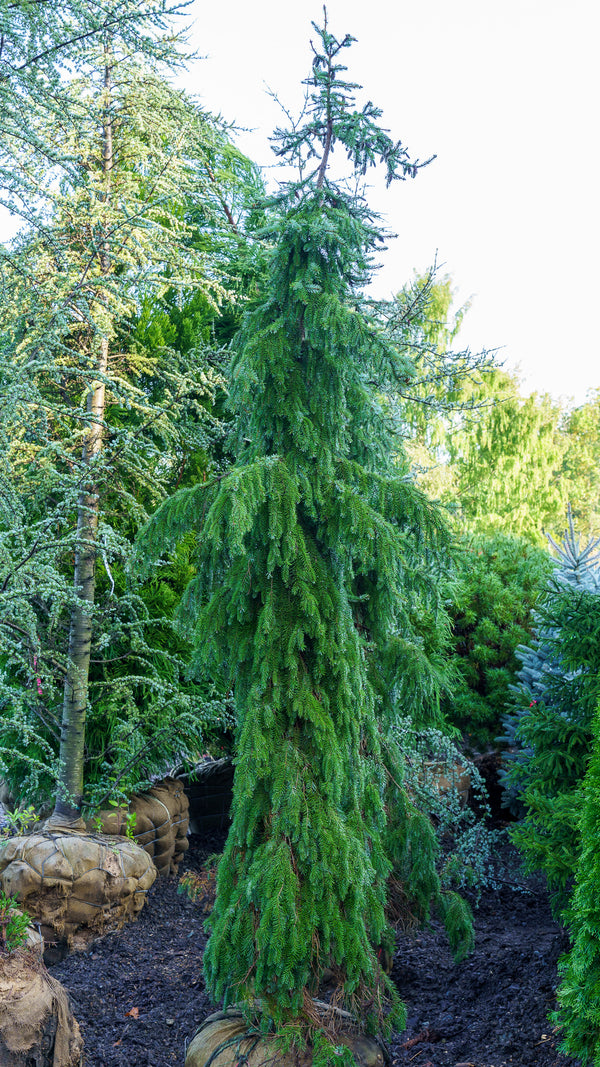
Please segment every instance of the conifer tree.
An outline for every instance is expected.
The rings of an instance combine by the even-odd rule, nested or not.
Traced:
[[[564,917],[568,926],[571,949],[559,962],[561,981],[557,993],[559,1009],[553,1014],[552,1021],[557,1023],[562,1033],[562,1051],[578,1059],[584,1067],[600,1065],[600,854],[598,848],[600,829],[600,714],[596,713],[592,731],[593,749],[582,790],[582,807],[579,827],[581,844],[572,899]]]
[[[520,397],[517,379],[502,370],[496,369],[481,376],[481,383],[469,386],[474,398],[481,407],[479,417],[465,424],[463,432],[451,434],[448,441],[451,462],[455,469],[455,481],[460,509],[465,523],[480,533],[502,532],[544,543],[546,529],[557,530],[566,504],[559,475],[565,443],[559,431],[560,410],[547,395]]]
[[[186,421],[191,443],[210,439],[210,404],[220,377],[197,350],[188,359],[151,356],[142,346],[122,343],[125,323],[138,317],[144,304],[170,292],[199,291],[215,309],[223,291],[217,234],[220,224],[231,239],[232,217],[224,210],[227,182],[237,185],[233,151],[221,124],[170,84],[165,75],[182,61],[164,1],[58,0],[45,24],[31,5],[3,6],[0,171],[1,201],[22,224],[16,238],[1,249],[3,400],[0,411],[3,476],[19,506],[4,513],[2,528],[4,633],[11,635],[3,665],[18,661],[19,604],[24,604],[21,632],[25,663],[15,666],[47,695],[44,675],[53,657],[63,680],[63,696],[57,817],[76,820],[82,801],[85,721],[88,710],[92,630],[97,621],[98,559],[114,587],[111,569],[127,555],[125,512],[136,529],[168,485],[171,463],[159,454]],[[68,647],[42,657],[35,622],[40,610],[46,611],[54,627],[67,609],[70,615]],[[202,202],[202,225],[191,223],[189,205]],[[65,565],[74,558],[71,592],[65,590]],[[108,610],[118,631],[124,623],[113,603]],[[133,630],[142,631],[136,605],[131,605]],[[48,763],[51,744],[38,751],[38,762]],[[34,693],[35,712],[46,715]],[[141,640],[142,658],[150,650]],[[146,678],[151,692],[157,679]]]
[[[596,389],[589,394],[586,403],[566,413],[563,422],[563,429],[566,439],[566,446],[563,459],[561,478],[566,483],[568,497],[573,503],[573,512],[577,527],[588,538],[598,537],[600,533],[600,390]]]
[[[532,647],[516,650],[523,664],[514,693],[515,712],[505,718],[505,739],[519,746],[508,762],[509,799],[518,796],[525,812],[523,820],[512,832],[529,870],[542,869],[546,874],[555,910],[565,906],[579,856],[580,791],[590,752],[592,724],[600,693],[598,666],[600,655],[600,577],[598,540],[583,544],[575,532],[571,513],[562,545],[552,541],[556,556],[555,572],[537,610],[537,639]]]
[[[421,166],[377,124],[381,113],[369,101],[359,110],[340,58],[353,38],[336,39],[325,26],[318,29],[304,122],[275,134],[276,153],[298,167],[298,180],[285,182],[269,204],[269,234],[273,245],[262,298],[244,320],[233,347],[231,407],[240,417],[235,466],[224,478],[180,492],[159,508],[137,546],[141,559],[149,560],[194,529],[198,538],[198,573],[183,598],[179,615],[195,625],[196,654],[207,670],[226,670],[234,688],[239,723],[232,824],[222,862],[205,963],[207,985],[214,997],[259,1006],[265,1022],[292,1041],[313,1041],[316,1060],[333,1056],[311,1006],[325,968],[333,967],[337,980],[337,1003],[350,1009],[361,1026],[373,1031],[382,1023],[385,998],[391,991],[374,952],[385,932],[385,882],[390,869],[382,846],[384,773],[372,678],[377,652],[410,625],[418,587],[425,582],[423,558],[444,544],[444,524],[394,455],[395,428],[381,394],[393,384],[407,384],[415,372],[360,291],[370,276],[372,253],[382,238],[380,225],[355,185],[376,162],[385,166],[387,181],[414,176]],[[346,176],[334,178],[331,169],[334,148],[347,158]],[[421,568],[411,569],[420,553]]]
[[[483,750],[494,743],[500,730],[510,696],[510,686],[515,684],[519,667],[515,649],[531,638],[534,625],[532,611],[553,569],[548,553],[525,539],[498,533],[494,536],[465,536],[458,543],[459,549],[449,573],[447,597],[452,626],[452,660],[458,675],[453,691],[442,703],[448,719],[462,731],[467,748]]]

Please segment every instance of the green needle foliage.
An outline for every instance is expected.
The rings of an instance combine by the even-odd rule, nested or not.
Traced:
[[[376,948],[386,936],[385,887],[390,867],[383,846],[385,778],[372,677],[378,670],[378,650],[404,630],[414,636],[411,615],[425,581],[423,560],[445,545],[445,530],[438,515],[393,456],[394,429],[381,394],[391,382],[408,384],[414,371],[361,293],[382,231],[355,184],[373,163],[383,163],[388,181],[414,175],[420,166],[377,125],[380,113],[370,102],[359,111],[339,58],[353,38],[336,39],[324,26],[318,33],[304,124],[275,134],[276,151],[300,172],[269,203],[269,233],[273,246],[261,300],[245,317],[233,349],[231,407],[239,416],[235,466],[224,478],[183,490],[161,506],[139,542],[139,557],[148,560],[195,529],[198,537],[198,572],[184,595],[179,616],[194,625],[198,660],[207,671],[220,671],[232,680],[239,723],[232,825],[219,871],[217,897],[205,959],[206,984],[215,998],[260,1005],[265,1026],[273,1025],[288,1043],[314,1042],[315,1063],[338,1059],[311,1006],[325,968],[335,968],[338,999],[370,1033],[382,1027],[388,997],[395,1003],[387,1025],[402,1022],[402,1011],[377,960]],[[333,180],[329,169],[334,148],[347,156],[348,179]],[[422,573],[412,573],[418,556]]]
[[[449,721],[461,730],[466,746],[473,750],[484,750],[494,744],[498,736],[519,668],[516,650],[531,639],[533,628],[532,610],[545,586],[553,568],[549,554],[523,538],[497,533],[493,536],[464,537],[459,543],[449,584],[447,609],[452,623],[452,661],[458,671],[453,693],[443,701],[443,708]]]
[[[525,810],[523,821],[512,831],[513,840],[523,852],[528,870],[542,869],[547,876],[553,907],[559,912],[567,903],[580,852],[581,789],[591,750],[593,721],[600,697],[598,666],[600,659],[600,572],[597,540],[581,545],[569,514],[569,528],[561,545],[552,542],[558,557],[553,577],[537,611],[537,641],[533,648],[518,649],[523,664],[519,684],[514,690],[515,713],[506,717],[505,728],[519,746],[508,762],[508,783],[516,787]]]
[[[115,722],[113,736],[93,753],[109,788],[115,751],[122,753],[111,783],[132,786],[130,756],[154,749],[145,727],[154,718],[164,758],[174,747],[163,744],[170,733],[189,752],[202,744],[198,724],[208,711],[204,694],[184,690],[182,647],[159,647],[171,624],[167,610],[153,619],[142,597],[131,594],[124,579],[132,537],[149,513],[191,466],[206,471],[211,444],[221,435],[213,407],[224,377],[201,343],[154,344],[129,336],[145,311],[164,300],[177,305],[181,325],[184,305],[195,297],[215,315],[224,292],[224,265],[232,245],[239,249],[234,200],[247,169],[221,124],[168,82],[168,75],[182,60],[168,5],[161,0],[57,0],[57,4],[3,4],[0,85],[0,201],[22,226],[12,241],[0,248],[0,767],[21,771],[20,755],[27,753],[31,775],[24,794],[32,799],[50,780],[58,778],[57,815],[69,821],[78,817],[84,793],[86,723]]]
[[[593,726],[593,751],[582,788],[582,807],[579,826],[581,843],[574,890],[570,905],[565,915],[572,947],[558,964],[562,980],[558,990],[559,1010],[553,1015],[553,1021],[561,1027],[563,1032],[562,1050],[581,1061],[583,1067],[600,1065],[600,855],[598,849],[600,829],[600,714],[596,714]]]

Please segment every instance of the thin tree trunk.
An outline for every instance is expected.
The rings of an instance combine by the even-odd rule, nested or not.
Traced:
[[[77,541],[74,575],[74,586],[81,603],[73,608],[70,624],[67,673],[65,678],[60,749],[60,774],[54,814],[70,822],[79,819],[83,793],[84,747],[92,632],[92,618],[95,596],[97,542],[100,506],[98,489],[90,470],[90,480],[78,498]],[[83,465],[91,467],[102,448],[102,427],[105,405],[105,387],[103,381],[95,381],[88,397],[87,410],[92,420],[82,457]],[[100,351],[97,368],[102,375],[106,373],[108,362],[108,339],[103,337],[100,342]]]
[[[100,336],[96,369],[100,379],[93,382],[87,399],[86,410],[91,422],[83,448],[84,486],[78,498],[76,551],[74,573],[74,587],[80,602],[73,609],[70,622],[67,672],[65,678],[59,760],[59,777],[54,813],[49,823],[84,827],[81,818],[84,775],[84,749],[92,634],[92,623],[95,598],[97,543],[100,512],[100,499],[94,466],[103,446],[103,424],[106,404],[104,379],[108,368],[109,341],[107,336]],[[110,103],[111,83],[111,68],[107,61],[104,78],[105,100],[105,117],[102,134],[102,164],[105,181],[103,200],[108,202],[113,161],[113,135]],[[107,274],[110,269],[108,249],[102,244],[99,255],[102,273]],[[108,57],[108,45],[104,50]]]

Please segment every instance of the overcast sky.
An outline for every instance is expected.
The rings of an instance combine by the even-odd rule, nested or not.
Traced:
[[[474,299],[461,334],[462,344],[500,349],[509,370],[520,364],[524,391],[545,391],[582,402],[588,389],[600,387],[600,367],[596,310],[599,295],[598,240],[598,33],[600,22],[596,0],[421,0],[329,0],[329,29],[339,37],[349,31],[358,42],[345,53],[352,79],[362,83],[369,98],[384,110],[384,123],[420,160],[437,153],[437,159],[413,181],[397,183],[388,191],[374,189],[374,202],[398,237],[389,248],[376,283],[378,294],[388,295],[437,258],[454,280],[460,301]],[[193,46],[206,58],[194,64],[185,83],[209,107],[249,130],[238,137],[239,146],[261,165],[272,163],[268,137],[282,115],[266,91],[269,86],[293,110],[302,100],[300,84],[310,68],[310,22],[322,20],[322,4],[312,0],[219,0],[192,0]]]

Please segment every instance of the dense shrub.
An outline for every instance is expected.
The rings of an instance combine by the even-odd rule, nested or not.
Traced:
[[[531,639],[533,624],[532,609],[551,572],[552,564],[548,554],[523,539],[502,534],[472,537],[462,543],[450,587],[447,609],[452,621],[452,661],[455,667],[455,686],[453,696],[444,700],[443,709],[449,721],[462,731],[467,749],[482,750],[494,744],[519,666],[515,653],[516,648]]]
[[[563,1051],[580,1059],[583,1065],[600,1063],[600,855],[598,849],[600,830],[600,715],[597,715],[593,729],[593,752],[582,790],[583,804],[580,825],[580,853],[572,902],[566,915],[571,943],[571,951],[560,961],[559,968],[562,978],[558,993],[559,1011],[553,1014],[553,1021],[563,1028]]]

